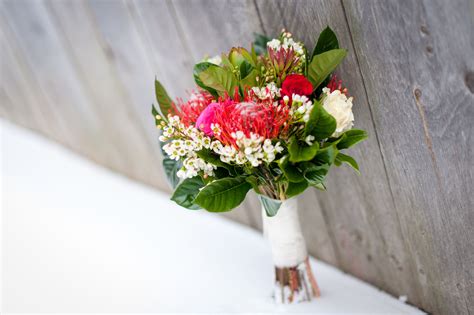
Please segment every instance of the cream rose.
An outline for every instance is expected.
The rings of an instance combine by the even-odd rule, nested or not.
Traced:
[[[323,108],[331,115],[336,119],[337,125],[336,129],[332,136],[333,137],[338,137],[344,132],[352,128],[353,124],[354,118],[352,110],[352,97],[347,98],[346,95],[342,94],[340,90],[335,90],[332,92],[330,92],[329,88],[323,88],[323,93],[325,93],[325,97],[323,101]]]

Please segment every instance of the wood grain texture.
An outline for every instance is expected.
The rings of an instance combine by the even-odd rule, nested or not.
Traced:
[[[445,2],[441,1],[390,1],[380,5],[375,2],[356,2],[346,1],[344,5],[364,83],[378,133],[396,209],[417,270],[417,281],[421,283],[422,305],[427,310],[439,313],[466,314],[473,312],[473,265],[474,259],[473,234],[473,154],[472,150],[473,140],[474,97],[465,78],[474,70],[474,53],[472,25],[468,1]],[[396,38],[401,40],[385,40]]]
[[[156,130],[148,110],[154,100],[153,80],[156,75],[173,96],[186,96],[185,91],[193,87],[191,66],[206,55],[215,55],[234,46],[249,46],[255,32],[276,35],[285,27],[312,48],[318,34],[328,24],[337,32],[341,45],[350,52],[338,71],[354,99],[355,126],[368,130],[369,140],[349,151],[359,161],[362,175],[358,176],[346,167],[331,170],[327,192],[309,190],[300,197],[302,225],[310,253],[397,296],[407,295],[409,302],[435,314],[474,314],[474,230],[474,158],[473,154],[474,86],[474,46],[472,7],[467,0],[398,1],[268,0],[137,0],[109,1],[1,0],[0,5],[0,43],[1,47],[0,116],[39,132],[107,167],[159,189],[170,191],[161,169]],[[224,216],[261,230],[261,210],[255,195],[251,192],[242,206]]]

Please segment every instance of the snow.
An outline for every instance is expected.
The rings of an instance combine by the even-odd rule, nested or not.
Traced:
[[[273,286],[273,269],[269,246],[258,232],[210,213],[181,209],[168,200],[168,196],[102,168],[37,135],[0,120],[2,143],[1,153],[2,163],[2,260],[2,313],[24,312],[29,313],[49,312],[76,313],[131,312],[135,313],[180,312],[228,313],[395,314],[423,314],[422,312],[324,263],[312,261],[315,275],[322,292],[322,297],[309,303],[293,305],[276,305],[270,296]]]

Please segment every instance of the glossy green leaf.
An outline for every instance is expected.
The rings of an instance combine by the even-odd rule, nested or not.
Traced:
[[[313,159],[317,152],[319,148],[319,143],[315,141],[310,147],[305,142],[301,142],[297,140],[294,136],[290,141],[288,148],[289,154],[289,160],[294,163],[297,162],[309,161]]]
[[[346,149],[354,145],[359,142],[365,140],[368,136],[367,132],[363,130],[356,129],[352,129],[347,131],[344,133],[344,138],[337,144],[337,148],[340,149]]]
[[[251,176],[246,177],[246,181],[250,184],[256,193],[259,194],[260,192],[259,186],[258,184],[258,180],[256,176],[251,175]]]
[[[327,174],[329,169],[329,165],[327,164],[320,165],[316,165],[312,163],[305,163],[304,166],[304,176],[307,180],[309,184],[313,186],[319,184],[323,182]]]
[[[300,182],[305,180],[302,172],[294,165],[289,161],[289,157],[290,156],[286,155],[285,156],[281,158],[278,162],[278,164],[280,168],[288,180],[292,182]]]
[[[329,165],[333,164],[335,160],[338,153],[338,148],[337,150],[336,145],[331,145],[319,150],[312,161],[312,163],[316,164],[317,165],[327,164]]]
[[[331,74],[344,58],[347,53],[345,49],[333,49],[320,54],[314,56],[311,62],[308,67],[308,78],[311,82],[315,89]]]
[[[240,74],[240,78],[244,78],[247,77],[254,68],[248,61],[244,60],[243,61],[239,67]]]
[[[194,203],[194,201],[200,190],[204,185],[204,183],[200,176],[196,176],[192,178],[188,178],[184,180],[178,185],[170,199],[174,201],[179,205],[188,209],[195,210],[202,209],[198,205]]]
[[[200,87],[206,90],[214,96],[217,97],[218,94],[216,90],[212,88],[207,86],[203,83],[199,77],[199,74],[210,67],[216,67],[218,66],[209,62],[200,62],[202,63],[198,63],[194,66],[193,73],[194,79],[196,84]]]
[[[261,203],[265,210],[268,217],[272,217],[276,215],[280,207],[282,202],[280,200],[276,200],[262,195],[258,195],[258,197]]]
[[[155,93],[156,99],[159,105],[159,111],[162,117],[166,120],[167,120],[167,115],[174,110],[172,104],[172,100],[171,100],[162,84],[157,80],[155,78]]]
[[[289,198],[296,196],[304,192],[305,190],[308,186],[308,183],[305,179],[304,181],[298,182],[289,182],[286,191],[286,197]]]
[[[343,153],[338,153],[335,160],[335,164],[339,166],[340,165],[343,163],[345,163],[350,166],[359,174],[360,174],[358,164],[354,158],[348,155],[342,154]]]
[[[315,47],[312,53],[311,58],[311,60],[314,56],[330,50],[337,49],[339,48],[339,45],[338,40],[336,35],[333,31],[328,25],[320,34]]]
[[[323,182],[320,183],[312,185],[313,187],[317,188],[317,189],[322,191],[326,191],[326,187]]]
[[[225,178],[214,181],[203,188],[196,197],[195,202],[196,203],[205,209],[212,212],[221,212],[228,211],[236,207],[244,200],[247,193],[251,188],[251,186],[242,175],[234,178]]]
[[[257,78],[257,71],[254,69],[252,69],[248,75],[245,78],[241,79],[241,86],[244,91],[246,89],[244,88],[249,88],[253,87],[257,85],[256,76]]]
[[[231,71],[223,68],[215,66],[216,67],[210,67],[200,72],[198,76],[204,85],[211,88],[216,90],[219,95],[222,96],[226,94],[233,95],[238,84],[237,78],[235,76]]]
[[[306,125],[305,130],[305,135],[313,135],[316,141],[320,141],[329,137],[333,134],[336,129],[337,125],[335,118],[326,111],[323,107],[321,102],[315,102],[312,110],[310,114],[310,118]]]

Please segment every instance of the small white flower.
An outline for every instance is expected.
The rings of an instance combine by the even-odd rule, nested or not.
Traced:
[[[217,55],[206,59],[205,61],[206,61],[213,64],[218,65],[218,66],[221,65],[222,61],[222,59],[220,55]]]
[[[314,142],[315,138],[313,135],[309,135],[305,138],[305,142],[310,146],[314,145],[313,144],[313,140]]]

